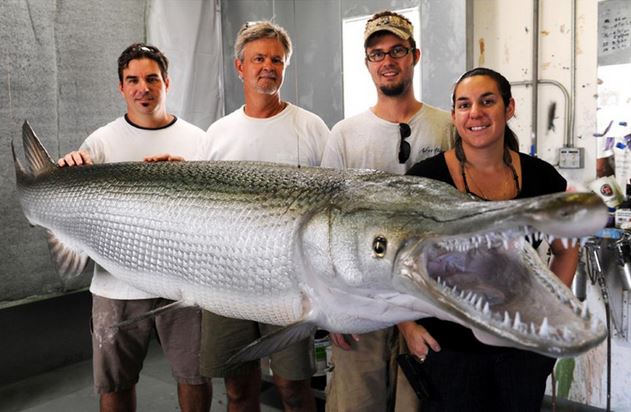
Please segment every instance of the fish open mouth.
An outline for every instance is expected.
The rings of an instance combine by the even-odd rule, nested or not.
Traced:
[[[494,338],[507,339],[521,347],[549,355],[558,356],[581,352],[598,343],[605,337],[605,328],[601,321],[593,317],[585,305],[581,304],[547,267],[527,240],[538,241],[550,237],[527,225],[514,229],[474,234],[469,237],[458,236],[429,239],[419,242],[401,255],[401,275],[408,280],[407,284],[415,284],[417,290],[458,321],[473,327],[477,337],[486,343],[493,343]],[[568,245],[576,245],[578,239],[567,239],[562,242]]]

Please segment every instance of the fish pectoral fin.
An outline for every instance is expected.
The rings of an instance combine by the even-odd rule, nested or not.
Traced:
[[[259,359],[286,348],[292,344],[309,337],[313,338],[315,332],[317,328],[313,323],[305,321],[300,321],[269,334],[263,336],[240,350],[235,354],[229,358],[226,364],[230,365]]]
[[[52,260],[58,273],[62,278],[67,279],[80,275],[85,268],[88,262],[89,256],[81,250],[77,250],[67,245],[54,234],[50,231],[47,231],[47,237],[49,249],[51,254]]]
[[[111,328],[116,329],[121,329],[134,324],[140,321],[152,318],[164,313],[182,308],[191,307],[191,305],[186,303],[183,301],[176,301],[171,303],[160,306],[154,309],[139,316],[131,318],[113,325],[112,324]]]

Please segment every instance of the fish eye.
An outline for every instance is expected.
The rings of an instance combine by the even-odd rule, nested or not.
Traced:
[[[374,238],[372,246],[375,257],[379,258],[383,258],[384,257],[387,250],[387,239],[383,236],[379,235]]]

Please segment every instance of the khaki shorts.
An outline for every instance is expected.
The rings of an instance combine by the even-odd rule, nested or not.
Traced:
[[[227,360],[242,348],[264,335],[282,328],[283,327],[259,323],[253,321],[229,318],[224,317],[203,310],[202,326],[201,371],[204,376],[215,377],[226,377],[246,374],[256,368],[260,368],[260,361],[257,360],[230,366],[226,365]],[[271,355],[270,364],[273,373],[289,380],[302,380],[309,379],[315,371],[315,364],[312,338],[307,338]]]
[[[119,300],[101,297],[93,294],[92,321],[93,364],[95,388],[98,394],[127,390],[137,383],[154,329],[161,346],[172,368],[172,375],[178,383],[195,385],[207,383],[208,379],[201,376],[199,368],[199,357],[201,325],[201,309],[192,307],[171,310],[149,319],[145,319],[117,329],[110,327],[128,319],[140,316],[158,307],[173,302],[163,299]]]

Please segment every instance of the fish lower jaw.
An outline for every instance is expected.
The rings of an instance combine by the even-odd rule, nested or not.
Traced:
[[[480,329],[484,330],[493,329],[503,335],[509,334],[524,341],[533,343],[544,342],[548,344],[552,342],[562,345],[573,342],[578,338],[574,328],[563,325],[553,325],[546,315],[540,321],[524,321],[524,319],[538,317],[527,314],[522,314],[519,310],[511,311],[503,308],[499,305],[492,305],[482,294],[478,294],[472,291],[458,290],[457,286],[450,286],[438,276],[436,283],[441,290],[444,298],[451,303],[452,307],[456,307],[458,312],[465,314],[469,320],[479,325]],[[570,300],[565,303],[572,308],[573,313],[580,318],[579,322],[589,325],[589,332],[597,335],[602,329],[602,324],[597,318],[593,317],[586,303],[578,304]]]
[[[547,267],[532,247],[525,241],[526,237],[536,240],[544,238],[544,234],[523,226],[516,229],[480,234],[462,238],[452,237],[425,239],[408,248],[400,257],[401,275],[418,285],[423,294],[464,325],[478,330],[497,339],[506,340],[551,356],[574,353],[599,343],[604,335],[603,322],[593,317],[585,304],[581,304]]]

